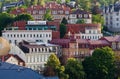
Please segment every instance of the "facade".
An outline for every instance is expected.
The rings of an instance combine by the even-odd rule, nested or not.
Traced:
[[[10,43],[17,44],[23,40],[27,40],[38,41],[42,41],[46,43],[51,40],[52,40],[52,30],[33,30],[35,31],[31,30],[5,30],[7,31],[4,30],[2,34],[3,38],[6,38]]]
[[[105,26],[107,27],[109,31],[116,32],[120,32],[120,22],[119,24],[120,20],[120,11],[119,13],[120,9],[119,5],[120,7],[120,2],[116,2],[116,3],[105,7],[103,11],[104,18],[105,22]]]
[[[108,47],[112,48],[115,53],[115,55],[118,55],[116,56],[120,55],[120,36],[111,36],[107,37],[103,37],[98,40],[94,40],[80,39],[71,39],[73,38],[69,39],[55,39],[50,41],[50,43],[58,45],[60,45],[62,48],[63,49],[62,54],[66,55],[69,59],[69,57],[74,57],[78,59],[82,59],[86,57],[87,56],[88,56],[92,55],[93,51],[97,48],[100,48],[108,46]]]
[[[92,23],[92,14],[89,12],[83,10],[77,9],[76,10],[70,13],[68,22],[71,24],[77,24],[75,23],[79,20],[84,20],[85,23]]]
[[[74,57],[78,59],[82,59],[87,56],[90,56],[90,51],[88,46],[87,45],[89,44],[88,40],[78,39],[80,40],[70,39],[55,39],[53,40],[49,43],[60,45],[62,48],[62,55],[66,55],[68,57],[66,58],[73,57]]]
[[[44,65],[51,54],[54,53],[58,56],[62,55],[61,54],[61,50],[60,46],[51,44],[47,44],[39,42],[32,42],[24,41],[20,43],[19,46],[23,51],[25,53],[26,57],[26,67],[31,68],[34,70],[37,70],[42,71],[44,67]]]
[[[97,40],[103,36],[103,34],[101,32],[101,25],[99,24],[68,24],[67,27],[67,32],[66,37],[68,38],[72,36],[73,38],[78,39],[84,39]]]
[[[54,31],[59,30],[59,24],[58,22],[52,22],[52,25],[51,22],[47,21],[49,22],[45,21],[27,21],[27,23],[25,27],[26,30],[53,30]],[[58,23],[58,24],[54,24],[57,23]]]
[[[3,62],[5,62],[17,65],[21,66],[25,66],[25,61],[22,60],[19,56],[11,54],[7,54],[9,55],[1,56],[0,55],[0,60]]]
[[[34,18],[36,20],[43,20],[44,16],[44,15],[48,9],[49,11],[50,9],[50,12],[53,18],[53,20],[57,21],[61,21],[63,18],[64,16],[67,20],[68,19],[68,15],[70,14],[71,9],[65,5],[63,4],[58,4],[55,2],[48,2],[43,6],[38,5],[34,6],[31,6],[26,9],[26,13],[27,13],[31,14]],[[20,12],[14,11],[10,13],[17,15],[18,14],[20,14]],[[22,10],[21,13],[23,12]]]

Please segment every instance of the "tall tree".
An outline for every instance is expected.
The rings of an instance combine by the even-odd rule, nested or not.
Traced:
[[[55,54],[51,54],[49,58],[48,59],[47,64],[46,62],[46,67],[44,73],[45,76],[57,76],[61,79],[68,79],[68,75],[64,73],[65,68],[63,67],[65,66],[61,66],[60,62],[56,55]],[[49,71],[48,72],[48,70],[49,70]]]
[[[83,64],[86,75],[87,79],[114,79],[115,75],[115,63],[114,65],[115,58],[114,53],[111,48],[107,47],[103,47],[105,48],[99,48],[95,49],[91,57],[84,58],[86,59],[83,61]]]
[[[67,23],[68,25],[68,22],[66,18],[64,17],[61,22],[61,23],[66,25]]]
[[[65,73],[69,75],[69,79],[85,79],[85,75],[82,64],[77,60],[73,58],[69,58],[71,59],[68,59],[67,64],[65,66]]]
[[[60,38],[63,38],[65,36],[66,32],[66,26],[64,24],[60,24]]]
[[[6,13],[0,13],[0,37],[2,34],[2,30],[6,27],[12,26],[11,25],[14,21],[14,16],[10,14]]]

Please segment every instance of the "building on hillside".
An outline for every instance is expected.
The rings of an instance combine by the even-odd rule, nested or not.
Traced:
[[[66,38],[70,38],[71,36],[76,39],[84,39],[97,40],[103,36],[103,34],[101,32],[101,25],[99,24],[68,24],[66,25],[67,27],[67,31],[65,37]]]
[[[27,40],[26,41],[28,40],[37,41],[44,41],[42,42],[46,43],[51,40],[52,40],[52,30],[4,30],[2,34],[3,38],[6,38],[10,43],[17,44],[23,40]]]
[[[31,6],[26,9],[26,13],[27,13],[31,14],[34,18],[36,20],[43,20],[44,16],[44,15],[48,9],[49,11],[50,9],[50,12],[53,18],[53,20],[58,21],[60,22],[63,18],[64,16],[67,20],[70,13],[71,9],[67,6],[63,4],[58,4],[55,2],[48,2],[43,6],[39,5]],[[12,11],[11,14],[16,14],[14,15],[20,14],[20,12],[16,11]],[[22,14],[22,11],[21,12]]]
[[[26,56],[26,60],[25,64],[26,62],[26,67],[31,68],[34,70],[41,71],[43,71],[44,66],[47,61],[47,60],[52,53],[56,54],[58,56],[62,55],[61,54],[61,47],[58,45],[50,44],[46,43],[48,44],[39,42],[27,41],[21,41],[23,42],[19,43],[19,47],[22,49]]]
[[[25,66],[25,61],[20,58],[19,56],[11,54],[7,54],[9,55],[1,56],[0,55],[0,60],[3,62],[5,62],[17,65],[21,66]]]
[[[24,5],[24,0],[20,0],[17,2],[13,2],[6,4],[4,4],[2,10],[5,11],[9,9],[9,8],[16,7]]]
[[[105,22],[105,25],[108,30],[114,32],[120,32],[120,11],[119,13],[120,9],[119,5],[120,7],[120,1],[119,1],[114,4],[107,6],[103,9],[103,14]]]
[[[79,9],[75,9],[77,10],[73,11],[70,13],[68,23],[73,24],[77,24],[75,23],[79,20],[84,20],[85,23],[92,23],[92,13],[82,10]]]
[[[46,22],[48,21],[27,21],[27,23],[25,27],[26,30],[51,30],[56,31],[57,30],[58,32],[59,28],[59,24],[60,26],[59,22],[50,21]]]
[[[55,39],[49,42],[53,44],[60,45],[62,48],[62,55],[66,55],[68,57],[66,58],[73,57],[74,57],[78,59],[82,59],[87,56],[90,56],[89,44],[88,40],[84,39],[74,40],[76,39]]]
[[[115,53],[115,55],[120,56],[120,36],[110,36],[106,37],[102,37],[98,40],[94,40],[80,39],[71,39],[73,38],[67,39],[55,39],[50,41],[51,45],[52,44],[60,45],[62,48],[62,52],[63,50],[62,54],[66,55],[69,59],[69,57],[74,57],[78,59],[82,59],[86,57],[87,56],[88,56],[92,55],[93,51],[97,48],[100,48],[108,46],[108,47],[112,48],[112,49]]]

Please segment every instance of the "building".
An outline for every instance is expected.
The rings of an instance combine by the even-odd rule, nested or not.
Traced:
[[[76,11],[73,11],[70,13],[68,22],[71,24],[77,24],[75,23],[79,20],[84,20],[85,23],[92,23],[92,13],[82,10],[78,9],[74,10]]]
[[[64,16],[67,20],[70,13],[71,9],[67,6],[63,4],[58,4],[55,2],[48,2],[43,6],[37,5],[28,7],[26,10],[26,14],[27,13],[31,14],[34,18],[36,20],[43,20],[44,15],[48,9],[49,11],[50,9],[50,12],[53,18],[53,20],[58,21],[60,22],[63,18]],[[18,11],[14,11],[10,13],[12,14],[16,14],[14,15],[20,14],[21,11],[21,13],[24,12],[20,10],[20,12]]]
[[[25,27],[26,30],[49,30],[58,31],[60,27],[59,28],[60,23],[59,22],[49,21],[27,21],[27,23]]]
[[[62,55],[66,55],[67,58],[74,57],[78,59],[82,59],[87,56],[90,56],[89,44],[88,40],[82,39],[77,40],[75,39],[55,39],[49,42],[53,44],[60,45],[62,48]]]
[[[69,24],[65,25],[67,26],[67,32],[65,38],[70,38],[71,36],[76,39],[84,39],[97,40],[103,36],[103,34],[101,32],[101,25],[99,24]]]
[[[17,65],[21,66],[25,66],[25,61],[20,58],[19,56],[11,54],[7,54],[9,55],[1,56],[0,55],[0,60],[3,62],[5,62]]]
[[[45,43],[37,42],[28,41],[24,41],[20,43],[19,44],[20,49],[21,47],[21,51],[22,49],[26,56],[26,67],[30,68],[34,70],[44,71],[43,70],[44,66],[47,61],[47,60],[52,53],[54,53],[58,56],[62,55],[61,54],[61,47],[57,45]]]
[[[107,6],[103,9],[103,14],[105,22],[105,25],[108,30],[114,32],[120,32],[120,22],[119,24],[120,20],[120,13],[119,10],[120,12],[120,7],[119,7],[120,5],[120,1],[119,1],[114,4]]]
[[[19,2],[14,2],[6,4],[4,4],[2,10],[5,11],[12,7],[16,7],[24,5],[24,1],[22,0],[17,1]]]
[[[4,30],[2,34],[3,38],[6,38],[10,43],[17,44],[23,40],[27,40],[26,41],[28,40],[37,41],[42,41],[46,43],[51,40],[52,40],[52,30]]]
[[[67,39],[55,39],[50,41],[50,43],[54,44],[59,45],[62,47],[62,54],[66,55],[69,59],[69,57],[74,57],[78,59],[82,59],[86,57],[87,56],[91,56],[93,52],[96,48],[100,48],[108,46],[108,47],[112,48],[112,49],[115,53],[115,55],[120,56],[120,36],[109,36],[107,37],[102,37],[98,40],[94,40],[80,39],[71,39],[73,38]]]

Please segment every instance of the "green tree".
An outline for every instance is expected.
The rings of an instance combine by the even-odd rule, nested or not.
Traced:
[[[32,15],[25,13],[24,14],[20,14],[15,17],[15,21],[24,21],[33,20],[33,19]]]
[[[103,16],[99,15],[101,14],[95,14],[97,15],[92,15],[92,22],[95,23],[101,23],[103,25],[104,24],[104,20]]]
[[[14,21],[14,16],[10,14],[6,13],[0,13],[0,37],[2,34],[2,30],[6,27],[12,26],[11,25]]]
[[[45,4],[45,0],[38,0],[37,4],[40,5],[44,6]]]
[[[44,17],[43,20],[46,20],[51,21],[53,19],[51,13],[52,12],[48,9],[47,8],[46,12],[43,17]]]
[[[66,32],[66,26],[64,24],[60,24],[60,38],[63,38],[65,36]]]
[[[61,66],[60,62],[56,55],[55,54],[51,54],[50,57],[49,57],[47,62],[45,66],[46,66],[46,68],[44,72],[44,75],[47,76],[57,76],[61,79],[68,79],[68,75],[64,73],[65,68],[63,67],[65,66]],[[48,72],[48,70],[49,70],[49,71]]]
[[[78,19],[76,23],[77,24],[84,24],[85,23],[84,19]]]
[[[68,25],[68,22],[66,18],[64,17],[61,22],[61,23],[66,25],[67,23]]]
[[[69,75],[69,79],[85,79],[85,75],[82,64],[77,60],[73,58],[69,58],[71,59],[68,59],[67,64],[65,66],[65,73]]]
[[[107,47],[103,47],[105,48],[99,48],[95,49],[91,57],[84,58],[86,59],[83,61],[83,65],[86,75],[87,79],[114,79],[115,75],[115,63],[114,65],[115,58],[114,53],[111,48]]]

